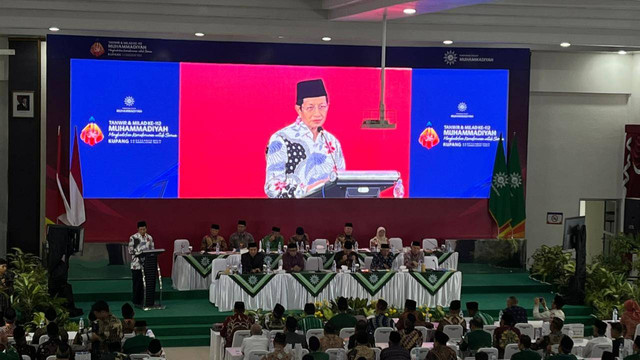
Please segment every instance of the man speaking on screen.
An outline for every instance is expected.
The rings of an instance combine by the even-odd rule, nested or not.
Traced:
[[[267,146],[267,161],[265,187],[265,193],[270,198],[300,198],[317,189],[329,180],[331,174],[336,171],[345,169],[345,162],[340,143],[333,135],[323,129],[326,120],[329,107],[328,97],[323,81],[319,79],[298,82],[297,87],[296,102],[295,109],[298,115],[296,121],[272,135]]]

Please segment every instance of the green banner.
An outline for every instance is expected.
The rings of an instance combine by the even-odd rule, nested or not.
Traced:
[[[275,275],[273,274],[263,274],[258,273],[254,274],[239,274],[229,275],[233,281],[237,284],[248,294],[252,297],[255,297],[269,282]]]
[[[431,295],[435,295],[439,290],[456,271],[438,271],[428,270],[425,272],[416,272],[412,271],[410,272],[411,276],[427,290]]]
[[[371,271],[373,272],[360,273],[362,272],[351,273],[351,276],[372,296],[376,294],[396,273],[392,271]]]
[[[195,254],[183,255],[183,257],[204,279],[211,273],[212,269],[213,260],[219,257],[224,258],[228,256],[225,254],[211,254],[206,253],[202,254]]]
[[[335,277],[336,273],[305,272],[298,273],[291,273],[292,276],[310,293],[315,297],[317,297],[331,281]]]
[[[438,259],[438,264],[441,264],[447,260],[452,254],[452,252],[447,252],[435,251],[431,253],[431,256],[436,256]]]

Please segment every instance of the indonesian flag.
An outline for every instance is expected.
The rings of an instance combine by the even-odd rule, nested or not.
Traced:
[[[59,220],[65,224],[73,226],[79,226],[86,221],[84,201],[82,193],[82,182],[78,143],[77,130],[74,128],[74,140],[69,179],[69,200],[68,202],[61,185],[58,174],[56,174],[58,185],[65,206],[66,214],[60,215]]]

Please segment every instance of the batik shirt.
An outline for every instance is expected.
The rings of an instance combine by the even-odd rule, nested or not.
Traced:
[[[298,116],[294,123],[278,131],[271,136],[267,149],[267,163],[265,184],[264,188],[266,195],[270,198],[283,198],[304,197],[306,193],[306,187],[320,180],[328,179],[331,173],[337,170],[345,170],[345,162],[340,143],[333,135],[325,130],[314,139],[311,131]]]
[[[140,259],[137,257],[145,250],[155,249],[154,248],[153,238],[149,234],[145,234],[145,236],[140,235],[140,233],[136,233],[130,237],[128,247],[129,252],[132,256],[131,269],[134,270],[140,270],[142,265]]]
[[[392,268],[395,257],[390,253],[386,257],[381,254],[380,252],[374,254],[371,266],[371,269],[376,270],[381,270],[390,269]]]

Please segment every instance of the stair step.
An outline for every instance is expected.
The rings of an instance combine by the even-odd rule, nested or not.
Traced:
[[[157,337],[174,336],[178,334],[186,336],[189,335],[209,335],[212,323],[210,324],[190,324],[186,325],[166,324],[150,326],[154,333]]]
[[[167,336],[157,337],[160,341],[163,347],[183,347],[206,346],[210,346],[210,334],[205,335],[187,335],[171,336]]]

